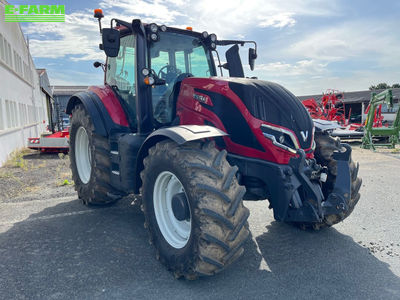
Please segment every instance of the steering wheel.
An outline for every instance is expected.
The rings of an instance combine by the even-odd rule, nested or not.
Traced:
[[[159,78],[164,79],[165,79],[167,83],[169,83],[175,79],[180,73],[181,75],[181,71],[175,67],[171,65],[166,65],[160,69],[157,75]],[[163,70],[166,69],[166,72]]]

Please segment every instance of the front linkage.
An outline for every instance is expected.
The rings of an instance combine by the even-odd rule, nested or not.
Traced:
[[[282,221],[298,223],[321,223],[329,215],[345,215],[350,209],[349,204],[351,196],[351,182],[350,169],[351,147],[346,144],[342,144],[343,151],[334,151],[333,156],[337,163],[337,174],[335,183],[332,192],[325,198],[321,189],[321,181],[324,182],[327,175],[327,169],[317,164],[315,160],[306,160],[304,151],[300,149],[297,152],[297,156],[290,160],[289,164],[294,174],[285,178],[288,183],[285,186],[290,189],[292,196],[289,200],[288,209]]]

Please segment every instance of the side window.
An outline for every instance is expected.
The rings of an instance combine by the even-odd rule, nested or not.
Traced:
[[[134,94],[135,92],[135,49],[134,44],[135,40],[133,35],[130,35],[122,38],[121,37],[120,48],[118,56],[113,58],[109,57],[108,61],[106,78],[106,82],[110,85],[117,86],[119,90],[130,91]]]
[[[132,120],[136,120],[136,103],[135,80],[135,35],[130,35],[121,38],[119,53],[117,57],[108,57],[106,72],[106,83],[114,87],[116,91],[119,95],[126,103],[125,107],[128,109]]]
[[[196,77],[209,77],[210,75],[209,67],[209,63],[207,60],[207,56],[205,55],[205,51],[203,47],[199,47],[193,48],[193,52],[189,54],[189,60],[191,69],[190,72],[191,73]]]

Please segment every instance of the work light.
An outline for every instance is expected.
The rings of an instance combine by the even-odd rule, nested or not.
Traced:
[[[157,33],[158,29],[158,28],[157,24],[153,23],[152,22],[149,26],[151,32],[153,33]]]

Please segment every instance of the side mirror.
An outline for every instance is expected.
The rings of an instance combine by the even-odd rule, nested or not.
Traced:
[[[257,57],[257,54],[255,49],[253,48],[249,48],[249,58],[248,56],[250,68],[253,72],[254,69],[255,61]]]
[[[120,34],[119,30],[111,28],[103,28],[102,31],[102,48],[108,57],[114,57],[118,56],[120,45]]]
[[[101,66],[102,64],[99,62],[97,61],[93,63],[94,67],[97,68]]]

